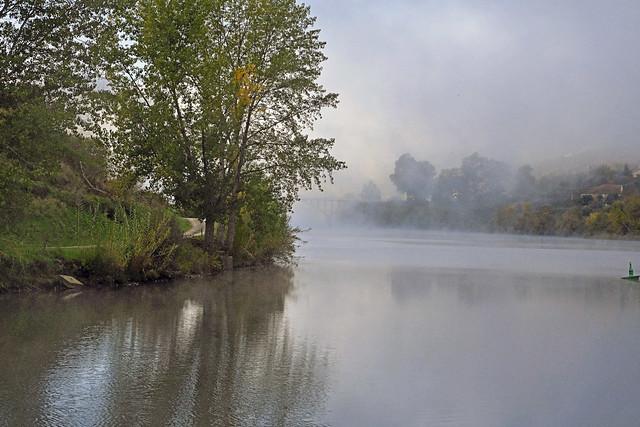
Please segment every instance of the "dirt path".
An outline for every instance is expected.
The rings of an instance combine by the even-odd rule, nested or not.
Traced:
[[[204,222],[197,218],[184,218],[186,219],[190,222],[191,226],[191,228],[184,233],[184,237],[194,237],[199,236],[204,234],[205,225]]]

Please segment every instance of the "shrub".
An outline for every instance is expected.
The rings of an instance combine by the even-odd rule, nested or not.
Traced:
[[[580,207],[574,207],[562,213],[559,219],[558,224],[558,231],[564,235],[574,235],[582,233],[584,230],[584,222],[582,214]]]
[[[174,216],[165,210],[155,209],[140,205],[135,205],[129,212],[122,206],[117,209],[114,221],[104,224],[96,238],[98,249],[97,254],[105,255],[115,267],[123,270],[131,280],[153,280],[169,274],[174,253],[177,247],[177,242],[173,239],[175,223]]]
[[[234,255],[239,265],[253,263],[269,263],[275,261],[289,261],[295,249],[295,230],[291,229],[288,223],[288,217],[286,207],[278,198],[274,189],[266,179],[255,179],[249,183],[244,194],[244,204],[241,210],[237,227],[234,249]]]
[[[174,259],[174,267],[176,271],[182,274],[202,274],[211,273],[220,270],[221,266],[219,258],[214,255],[210,255],[199,245],[197,241],[186,241],[179,245],[175,252]]]

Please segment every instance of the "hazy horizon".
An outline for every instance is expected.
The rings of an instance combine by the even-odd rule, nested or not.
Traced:
[[[610,3],[582,1],[518,3],[499,1],[426,1],[403,0],[396,2],[349,0],[308,0],[312,13],[317,17],[322,39],[327,42],[323,81],[327,89],[341,94],[338,110],[326,111],[315,132],[319,135],[337,138],[334,154],[347,162],[349,169],[336,175],[336,186],[328,186],[328,193],[341,194],[358,191],[364,182],[373,179],[385,194],[393,194],[393,187],[387,178],[397,157],[408,151],[418,159],[431,161],[439,169],[459,166],[460,159],[474,152],[516,165],[527,163],[551,170],[564,165],[628,160],[637,161],[640,156],[634,158],[640,115],[634,104],[640,93],[639,77],[640,59],[635,46],[640,30],[635,24],[640,16],[640,3],[625,1]]]

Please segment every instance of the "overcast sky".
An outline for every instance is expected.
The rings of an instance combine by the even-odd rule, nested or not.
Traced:
[[[530,163],[606,148],[614,152],[640,148],[640,1],[544,0],[443,1],[389,0],[308,0],[326,42],[327,61],[323,81],[328,89],[339,93],[341,102],[338,110],[328,111],[316,129],[317,134],[337,138],[335,154],[349,163],[349,172],[339,174],[334,192],[357,191],[366,179],[373,179],[388,192],[391,188],[387,181],[395,160],[402,152],[411,152],[417,158],[430,160],[438,169],[457,165],[461,157],[477,151],[484,155],[519,164]]]

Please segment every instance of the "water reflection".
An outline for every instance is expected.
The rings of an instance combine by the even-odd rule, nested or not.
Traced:
[[[296,314],[300,323],[313,319],[307,327],[335,345],[337,372],[344,380],[332,385],[327,421],[333,425],[402,426],[623,426],[634,425],[640,414],[637,397],[640,392],[640,365],[636,361],[640,348],[640,288],[616,279],[568,275],[517,273],[493,270],[437,269],[406,265],[404,260],[389,259],[388,263],[362,269],[360,263],[306,264],[298,277],[304,285],[300,293],[309,294],[308,300],[326,302],[317,309],[312,304]],[[335,302],[329,305],[322,297],[331,294]]]
[[[309,342],[294,335],[283,312],[286,300],[292,289],[292,275],[288,270],[271,269],[260,272],[238,272],[215,281],[112,292],[86,292],[72,299],[50,296],[36,296],[23,300],[0,300],[4,312],[0,322],[12,332],[0,334],[0,354],[4,363],[0,368],[1,389],[11,394],[0,403],[0,419],[10,425],[86,425],[107,424],[130,425],[299,425],[314,422],[325,402],[328,358]]]
[[[563,301],[575,304],[588,304],[601,309],[603,305],[616,304],[621,309],[630,305],[637,308],[640,302],[640,293],[637,288],[611,278],[578,276],[554,274],[521,274],[492,270],[443,270],[414,267],[410,268],[391,268],[389,275],[391,291],[395,301],[402,304],[418,299],[437,298],[455,295],[458,302],[470,307],[486,304],[508,304],[513,300],[521,302],[546,300],[559,302]],[[432,296],[435,291],[438,295]]]
[[[0,425],[150,425],[279,426],[283,425],[388,426],[561,426],[626,427],[640,420],[640,363],[640,286],[617,279],[616,262],[636,257],[630,242],[612,251],[595,244],[560,241],[557,248],[514,239],[472,236],[475,240],[465,247],[466,235],[435,240],[428,235],[411,239],[385,231],[382,237],[319,236],[300,252],[307,257],[292,274],[284,269],[247,271],[209,281],[109,292],[84,292],[79,295],[10,297],[0,301]]]

